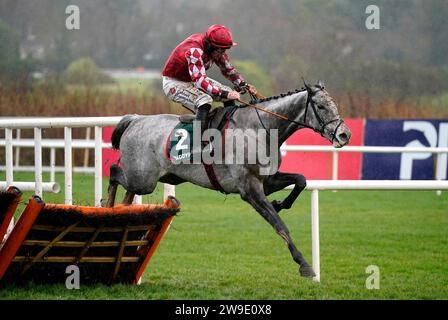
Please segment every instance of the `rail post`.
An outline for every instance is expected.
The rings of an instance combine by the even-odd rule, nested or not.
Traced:
[[[42,129],[40,128],[34,128],[35,150],[35,158],[34,156],[35,162],[35,195],[42,197],[43,192],[42,181]]]
[[[65,185],[64,203],[67,205],[72,205],[72,148],[72,128],[68,127],[64,127],[64,141],[65,139],[64,148],[64,172],[65,176],[64,187]]]
[[[6,164],[5,162],[6,168],[6,188],[8,188],[13,182],[13,157],[12,136],[12,129],[8,128],[5,128],[5,158]]]
[[[443,180],[443,176],[447,169],[447,154],[445,153],[438,153],[436,159],[436,172],[435,176],[436,180]],[[442,193],[442,191],[440,190],[436,190],[437,194],[439,197]]]
[[[95,183],[95,207],[101,207],[102,189],[102,126],[95,126],[95,179],[94,177]]]
[[[313,189],[311,195],[311,213],[312,235],[312,266],[314,271],[316,275],[313,279],[313,281],[320,282],[320,250],[319,227],[319,189]]]
[[[17,146],[15,150],[15,167],[17,168],[19,167],[20,157],[20,147]],[[20,141],[21,137],[21,129],[17,129],[16,132],[16,141]]]
[[[56,159],[56,150],[55,148],[51,148],[50,151],[50,182],[54,182],[55,181],[55,177]]]

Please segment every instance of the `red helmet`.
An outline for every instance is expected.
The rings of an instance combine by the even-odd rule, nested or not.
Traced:
[[[232,35],[229,29],[224,26],[216,24],[215,24],[211,26],[210,26],[207,31],[205,36],[210,42],[213,46],[220,48],[225,48],[227,49],[237,45],[238,44],[233,42]]]

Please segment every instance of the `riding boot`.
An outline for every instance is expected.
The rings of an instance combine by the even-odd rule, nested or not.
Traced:
[[[207,128],[208,122],[207,124],[208,117],[208,113],[211,108],[211,105],[209,104],[206,104],[199,106],[196,114],[196,121],[200,123],[201,127],[201,139],[204,132]]]
[[[236,106],[235,100],[229,100],[224,102],[224,107],[231,107]]]

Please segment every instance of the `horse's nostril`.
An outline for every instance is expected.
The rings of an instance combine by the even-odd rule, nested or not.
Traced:
[[[339,134],[338,138],[340,139],[338,140],[347,141],[348,139],[348,135],[345,133],[341,133],[342,134]]]

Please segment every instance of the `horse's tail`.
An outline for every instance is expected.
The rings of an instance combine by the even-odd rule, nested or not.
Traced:
[[[130,124],[137,116],[138,115],[125,115],[120,121],[114,130],[112,134],[111,140],[113,148],[117,150],[119,150],[120,141],[123,134]]]

